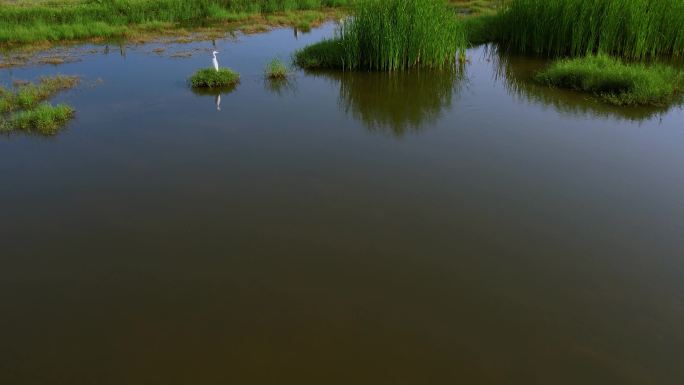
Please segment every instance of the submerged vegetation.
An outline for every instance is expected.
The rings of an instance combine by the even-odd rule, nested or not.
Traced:
[[[652,105],[659,106],[668,104],[681,97],[681,93],[684,88],[684,72],[668,66],[657,64],[648,66],[643,64],[628,64],[607,56],[601,55],[582,58],[561,60],[554,63],[547,69],[537,74],[535,78],[539,83],[562,88],[566,88],[593,93],[603,101],[616,105]]]
[[[15,90],[10,90],[0,87],[0,131],[4,132],[19,131],[30,133],[37,133],[45,135],[53,135],[73,117],[74,113],[73,109],[69,106],[62,104],[54,106],[45,101],[61,90],[65,90],[76,86],[80,80],[76,77],[59,75],[54,77],[42,77],[37,84],[28,83],[17,86]]]
[[[601,53],[634,60],[650,59],[658,57],[680,57],[684,55],[684,1],[680,0],[510,0],[502,11],[487,24],[495,40],[507,49],[522,53],[550,56],[582,56]]]
[[[268,79],[281,80],[287,78],[289,70],[286,64],[279,59],[275,58],[268,63],[265,70],[265,74]]]
[[[295,56],[295,62],[305,68],[333,68],[351,70],[365,70],[388,71],[422,67],[427,68],[443,68],[455,63],[458,59],[458,53],[463,54],[466,44],[466,34],[462,23],[444,0],[359,0],[353,12],[353,17],[342,24],[341,30],[336,38],[310,46],[298,52]]]
[[[208,68],[197,71],[190,79],[190,83],[192,87],[207,88],[227,87],[235,85],[239,82],[240,77],[238,73],[226,68],[222,68],[217,71],[213,68]]]

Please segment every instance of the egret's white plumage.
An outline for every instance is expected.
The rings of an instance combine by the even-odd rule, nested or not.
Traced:
[[[219,71],[219,64],[216,55],[216,54],[220,53],[217,51],[213,51],[213,61],[212,59],[213,65],[216,71]]]

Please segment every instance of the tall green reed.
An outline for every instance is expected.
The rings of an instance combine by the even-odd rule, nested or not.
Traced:
[[[298,65],[308,68],[338,68],[348,70],[362,70],[383,71],[404,70],[412,68],[443,68],[454,64],[464,52],[467,38],[463,24],[446,4],[444,0],[360,0],[355,7],[353,16],[344,22],[336,38],[310,46],[296,54],[295,60]]]
[[[517,52],[550,56],[568,55],[573,56],[582,56],[590,54],[603,53],[635,60],[651,59],[658,57],[684,57],[684,0],[511,0],[491,25],[495,39],[506,48]]]

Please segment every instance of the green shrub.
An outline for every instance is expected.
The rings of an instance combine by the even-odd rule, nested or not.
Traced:
[[[493,29],[495,40],[506,48],[517,52],[553,56],[563,55],[580,56],[603,53],[630,59],[643,59],[661,56],[680,57],[684,55],[684,1],[680,0],[511,0],[499,15]]]
[[[227,68],[222,68],[217,71],[213,68],[208,68],[197,71],[190,79],[190,84],[194,87],[205,87],[209,88],[220,87],[225,87],[234,85],[238,83],[240,78],[239,74]]]
[[[298,52],[295,57],[296,64],[306,68],[333,68],[355,70],[375,70],[380,71],[401,70],[418,67],[435,68],[443,68],[456,62],[458,52],[462,53],[466,45],[466,34],[462,23],[443,0],[360,0],[354,10],[353,17],[343,23],[340,33],[335,39],[316,44]]]
[[[535,78],[540,83],[552,86],[590,92],[596,95],[602,100],[615,105],[652,105],[659,106],[673,102],[680,97],[684,86],[684,72],[671,67],[659,64],[648,66],[641,64],[627,64],[615,59],[602,55],[582,58],[561,60],[554,63],[547,69],[537,74]]]

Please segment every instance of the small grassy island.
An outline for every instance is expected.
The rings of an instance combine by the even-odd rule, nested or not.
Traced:
[[[190,79],[190,83],[192,87],[199,88],[213,88],[234,86],[239,83],[240,77],[238,73],[226,68],[222,68],[217,71],[215,68],[207,68],[197,71]]]
[[[613,105],[650,105],[659,106],[668,104],[681,99],[681,93],[684,88],[684,72],[668,66],[658,64],[650,65],[630,63],[625,63],[620,60],[602,55],[573,59],[567,59],[554,62],[549,68],[537,74],[535,80],[543,84],[593,93],[600,99]]]
[[[275,58],[266,65],[265,71],[265,75],[268,79],[275,80],[283,80],[287,78],[289,71],[287,65],[280,60]]]
[[[62,104],[55,106],[45,101],[60,91],[72,88],[78,84],[80,78],[73,76],[63,76],[59,75],[52,77],[41,77],[37,84],[27,83],[18,85],[13,91],[0,87],[0,132],[9,132],[18,131],[28,133],[35,133],[43,135],[54,135],[73,117],[74,111],[70,106]]]
[[[295,63],[301,67],[310,69],[321,68],[351,70],[389,71],[416,68],[443,68],[453,64],[459,59],[458,54],[463,54],[466,46],[466,35],[464,25],[444,0],[360,0],[353,11],[353,16],[344,22],[337,37],[305,48],[295,54]]]

